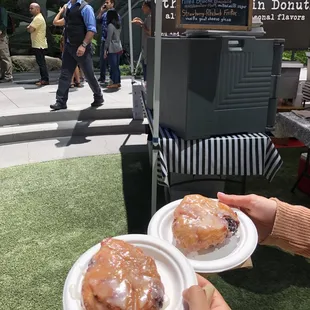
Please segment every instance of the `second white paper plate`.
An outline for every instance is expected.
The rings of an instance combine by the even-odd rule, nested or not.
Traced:
[[[232,269],[244,263],[252,254],[257,246],[258,236],[255,225],[249,217],[238,209],[233,209],[238,215],[240,223],[237,233],[226,241],[223,245],[200,252],[187,255],[186,256],[196,272],[205,273],[217,273]],[[173,217],[175,208],[181,203],[182,199],[180,199],[166,205],[156,212],[149,223],[148,230],[148,235],[150,235],[165,240],[174,245],[176,244],[173,236],[172,229]]]
[[[193,285],[197,284],[197,279],[194,270],[182,253],[168,243],[164,241],[151,236],[145,235],[132,234],[119,236],[113,238],[122,240],[127,242],[142,249],[144,253],[154,259],[163,284],[165,288],[165,296],[167,300],[164,310],[182,310],[187,308],[183,303],[182,294],[183,290]],[[101,246],[100,243],[91,248],[79,257],[70,270],[66,279],[63,292],[63,310],[83,310],[81,290],[84,276],[89,262],[95,253],[97,253]]]

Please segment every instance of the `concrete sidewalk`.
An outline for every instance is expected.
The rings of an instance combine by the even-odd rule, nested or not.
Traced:
[[[35,86],[34,82],[38,79],[38,73],[20,73],[14,74],[14,83],[0,84],[0,115],[3,125],[0,129],[4,131],[12,130],[12,134],[16,136],[18,131],[33,126],[42,126],[42,129],[55,123],[58,131],[62,129],[62,124],[76,123],[74,128],[86,121],[80,117],[86,113],[90,118],[88,130],[99,118],[99,122],[105,122],[118,121],[124,124],[124,133],[118,134],[104,134],[92,136],[87,136],[87,129],[82,136],[60,136],[44,140],[43,130],[38,140],[18,142],[0,145],[0,168],[23,164],[85,156],[119,153],[125,151],[131,152],[140,151],[147,151],[147,136],[143,134],[128,134],[130,130],[126,131],[125,123],[132,119],[132,88],[131,79],[124,77],[122,81],[122,88],[115,92],[103,92],[105,101],[103,106],[98,109],[89,109],[90,105],[93,100],[92,92],[87,83],[81,88],[70,89],[68,104],[68,111],[50,112],[50,104],[54,103],[56,94],[59,72],[50,72],[51,85],[40,87]],[[76,118],[72,115],[81,115]],[[112,116],[119,119],[112,119]]]
[[[55,99],[59,74],[59,72],[51,72],[50,76],[51,78],[51,85],[42,87],[38,87],[34,84],[38,77],[38,73],[26,73],[15,74],[13,83],[0,84],[0,111],[22,108],[28,108],[45,107],[49,110],[49,105],[55,103]],[[115,92],[103,92],[105,103],[116,104],[127,107],[132,106],[132,91],[131,80],[127,78],[122,78],[122,88]],[[83,108],[84,107],[88,107],[93,100],[92,93],[87,83],[84,83],[84,88],[76,88],[70,89],[68,104],[68,108],[76,106]]]
[[[113,135],[70,137],[64,137],[53,139],[40,140],[4,145],[0,145],[0,168],[47,161],[89,156],[123,153],[126,152],[147,152],[147,135],[144,134],[138,135]]]

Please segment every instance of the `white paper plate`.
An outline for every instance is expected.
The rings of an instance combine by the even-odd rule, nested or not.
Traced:
[[[152,256],[155,260],[158,271],[161,277],[162,282],[165,288],[165,295],[167,302],[165,310],[182,310],[186,307],[183,306],[182,295],[183,290],[197,283],[195,272],[184,255],[169,243],[154,237],[146,235],[141,235],[133,234],[114,237],[115,239],[119,239],[125,241],[142,249],[146,255]],[[90,260],[95,253],[97,253],[101,245],[99,243],[88,250],[77,260],[69,272],[64,286],[63,295],[63,310],[83,310],[81,293],[82,282]]]
[[[221,247],[211,249],[192,254],[186,255],[186,256],[196,272],[205,273],[216,273],[232,269],[240,265],[248,259],[252,254],[257,246],[258,238],[256,227],[249,217],[238,209],[233,209],[238,215],[240,223],[237,233],[226,241]],[[173,236],[172,229],[173,216],[175,208],[181,203],[182,199],[180,199],[166,205],[156,212],[149,223],[148,230],[148,235],[150,235],[167,241],[171,244],[175,245],[176,243]]]

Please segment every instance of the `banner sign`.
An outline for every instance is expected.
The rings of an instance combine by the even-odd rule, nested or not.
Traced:
[[[261,1],[255,0],[253,3],[253,16],[260,17],[266,32],[265,38],[285,38],[285,49],[307,49],[310,45],[310,0],[259,0]],[[183,33],[184,29],[176,27],[176,14],[177,0],[162,0],[163,6],[163,20],[162,29],[163,35],[177,35]],[[153,16],[155,16],[155,6],[153,6]],[[201,0],[202,2],[206,2],[208,0]],[[217,0],[213,0],[212,1],[217,2]]]

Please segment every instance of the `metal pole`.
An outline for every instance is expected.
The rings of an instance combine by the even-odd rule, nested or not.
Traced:
[[[129,29],[129,35],[130,53],[130,59],[131,73],[131,77],[132,85],[134,82],[134,75],[133,77],[134,67],[133,50],[133,40],[132,25],[131,20],[132,22],[132,9],[131,0],[128,0],[128,11]]]
[[[295,50],[292,50],[291,59],[291,61],[295,61]]]
[[[152,202],[151,209],[152,215],[156,212],[157,208],[157,165],[159,142],[159,123],[160,101],[160,86],[161,64],[161,44],[162,22],[162,0],[156,2],[156,14],[152,18],[156,17],[155,22],[155,35],[154,68],[154,82],[153,105],[153,138],[152,145],[153,143],[152,170]]]
[[[138,61],[135,68],[134,69],[134,76],[136,76],[136,73],[139,66],[141,62],[142,57],[142,53],[141,51],[138,59]]]
[[[156,213],[157,209],[157,168],[158,154],[158,150],[156,149],[154,149],[154,139],[153,137],[152,154],[152,197],[151,212],[151,216],[152,216]]]

